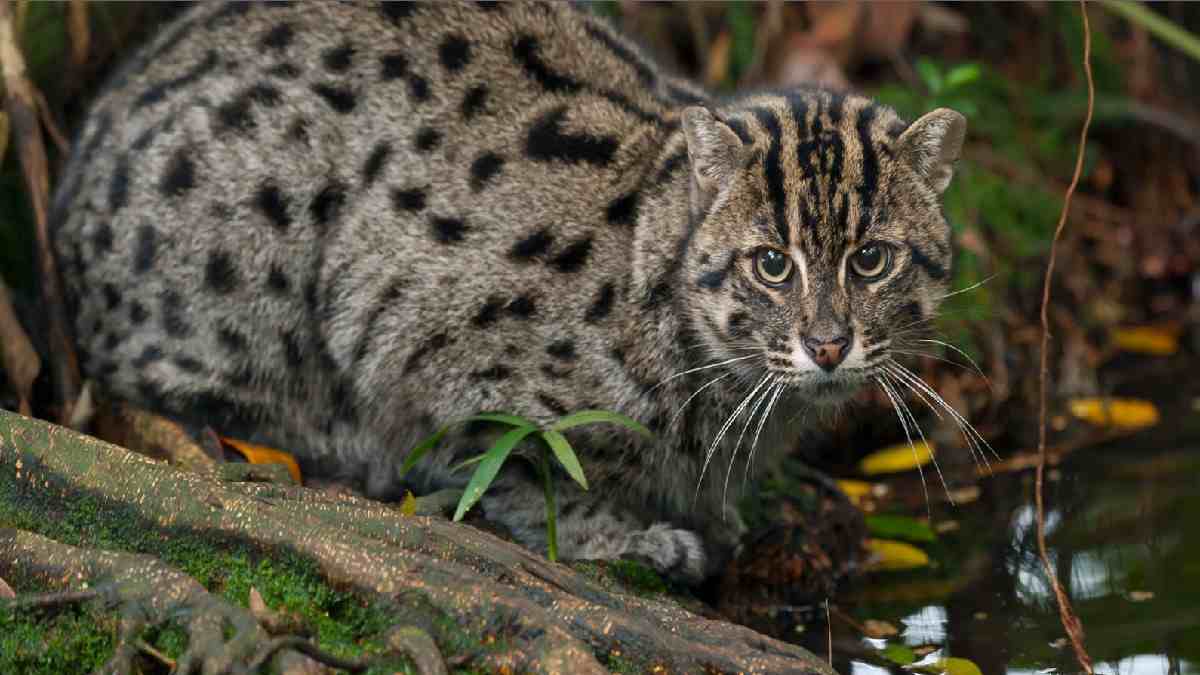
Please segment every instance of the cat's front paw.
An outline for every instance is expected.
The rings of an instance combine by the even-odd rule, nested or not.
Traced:
[[[645,530],[630,535],[625,556],[648,564],[661,573],[673,579],[692,584],[698,583],[704,579],[706,570],[706,556],[703,541],[697,534],[689,530],[676,528],[665,522],[655,524]]]

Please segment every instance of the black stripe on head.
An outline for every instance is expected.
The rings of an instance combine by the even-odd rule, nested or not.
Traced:
[[[906,243],[910,250],[911,256],[913,263],[925,271],[932,279],[939,280],[946,279],[948,272],[946,268],[933,260],[919,247],[911,241],[907,241]]]
[[[782,140],[782,133],[779,120],[774,111],[763,108],[755,108],[753,112],[770,136],[770,143],[764,162],[764,169],[770,198],[772,202],[776,229],[785,247],[790,243],[790,231],[787,220],[787,205],[781,160]]]
[[[858,189],[861,200],[860,218],[857,226],[855,240],[862,240],[871,222],[873,197],[878,187],[879,164],[870,135],[870,128],[878,110],[874,105],[869,104],[858,112],[856,124],[856,128],[861,148],[862,160],[861,164],[862,182]]]
[[[633,68],[639,80],[648,87],[654,87],[656,82],[656,75],[652,68],[632,50],[621,42],[607,31],[597,26],[589,24],[585,26],[585,31],[593,38],[600,42],[619,59]]]

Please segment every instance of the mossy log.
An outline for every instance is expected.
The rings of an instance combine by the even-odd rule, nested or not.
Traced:
[[[189,537],[247,549],[259,556],[297,556],[313,563],[329,586],[395,608],[395,622],[424,626],[452,624],[468,631],[506,617],[505,649],[473,664],[486,669],[568,673],[606,672],[615,652],[623,663],[660,672],[831,673],[827,665],[809,652],[732,624],[700,617],[668,601],[617,594],[570,569],[481,530],[438,517],[407,516],[376,502],[300,488],[258,483],[230,483],[180,470],[68,429],[0,410],[0,513],[28,513],[29,517],[13,519],[52,541],[62,514],[86,504],[88,518],[136,529],[149,541],[169,546],[173,538]],[[79,575],[45,574],[54,567],[34,559],[43,542],[1,520],[0,577],[44,571],[37,585],[43,589],[78,588]],[[175,603],[206,596],[196,587],[182,594],[177,586]],[[147,565],[144,549],[122,559]],[[195,582],[164,573],[176,586]],[[75,570],[87,577],[86,564]]]

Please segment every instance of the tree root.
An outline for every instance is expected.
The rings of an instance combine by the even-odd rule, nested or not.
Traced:
[[[831,673],[827,664],[801,648],[769,638],[746,628],[699,617],[673,603],[614,594],[568,568],[478,529],[434,517],[400,516],[396,510],[363,499],[330,495],[299,487],[254,483],[224,483],[180,471],[66,429],[0,411],[0,501],[11,499],[18,506],[35,494],[63,509],[84,496],[97,509],[96,518],[131,520],[166,537],[186,531],[207,541],[244,542],[266,555],[289,553],[314,562],[330,586],[393,603],[409,623],[432,625],[445,620],[461,628],[501,635],[507,649],[473,657],[477,667],[540,672],[607,673],[600,659],[615,653],[647,670],[660,666],[670,672]],[[0,540],[0,577],[6,558],[6,540]],[[270,639],[256,633],[255,649]],[[216,639],[200,630],[201,642]],[[169,594],[154,600],[160,604],[175,596]],[[228,648],[242,651],[241,642]]]

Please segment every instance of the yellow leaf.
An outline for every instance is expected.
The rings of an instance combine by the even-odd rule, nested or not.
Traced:
[[[837,485],[845,495],[853,500],[858,500],[871,495],[873,490],[872,484],[864,481],[844,479],[835,480]]]
[[[1179,348],[1178,340],[1179,336],[1178,330],[1169,326],[1138,326],[1134,327],[1117,328],[1112,331],[1112,338],[1115,345],[1125,351],[1160,356],[1167,356],[1175,354]]]
[[[935,661],[931,663],[914,668],[917,672],[924,673],[928,673],[932,675],[982,675],[981,671],[978,666],[968,659],[953,657],[947,657]]]
[[[927,442],[921,441],[910,445],[906,443],[890,446],[877,451],[869,455],[860,461],[859,466],[861,473],[868,475],[874,475],[907,471],[929,463],[933,456],[933,448]]]
[[[872,554],[873,559],[868,568],[875,571],[890,570],[903,570],[914,569],[928,566],[930,562],[928,555],[922,550],[908,543],[890,540],[876,539],[866,539],[867,550]]]
[[[415,515],[417,504],[416,499],[412,492],[406,490],[405,494],[400,507],[400,511],[402,515],[407,516]]]
[[[1076,417],[1097,425],[1128,429],[1136,429],[1154,426],[1159,422],[1160,416],[1154,404],[1148,401],[1137,399],[1105,398],[1081,398],[1070,401],[1070,411]]]
[[[232,447],[245,457],[248,463],[255,464],[266,464],[275,463],[284,465],[298,485],[302,484],[302,478],[298,465],[295,460],[290,454],[271,448],[221,436],[220,440]]]

